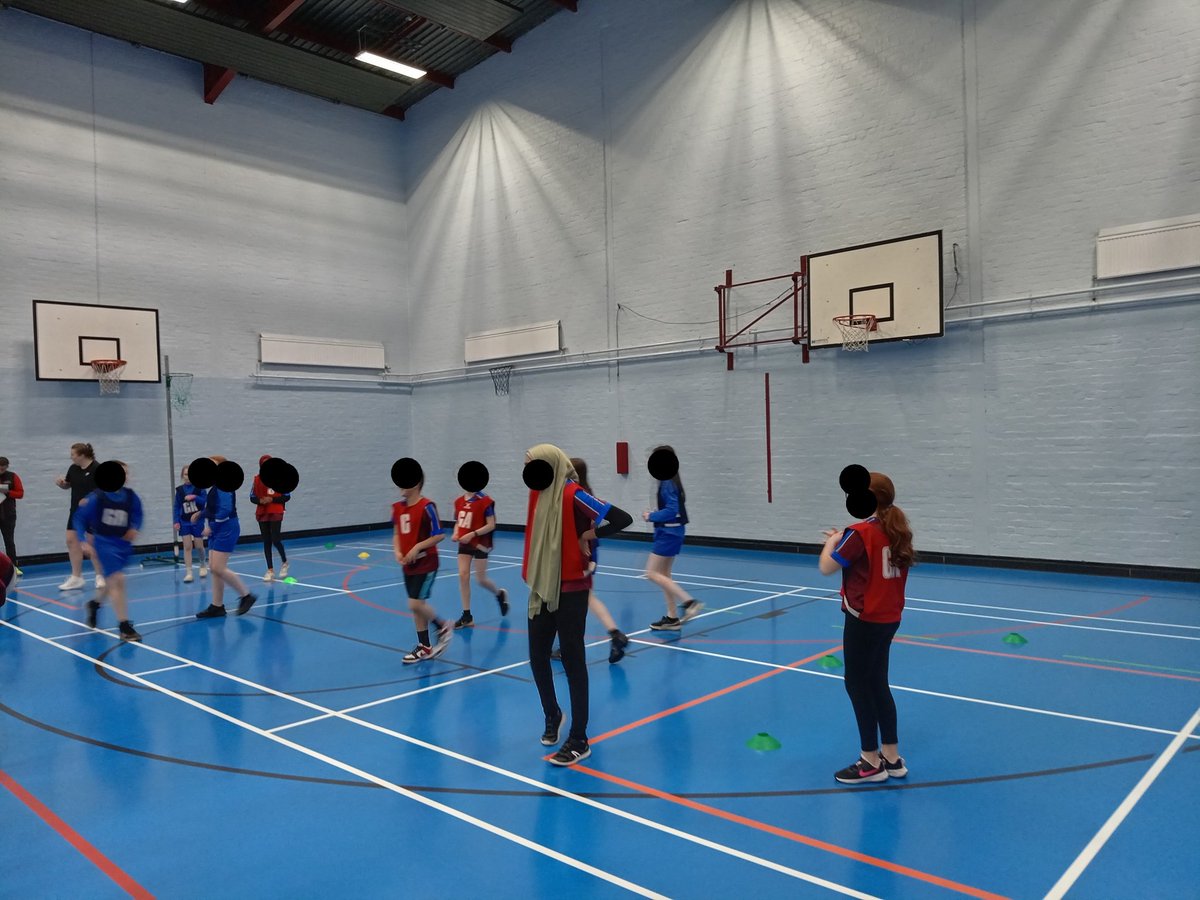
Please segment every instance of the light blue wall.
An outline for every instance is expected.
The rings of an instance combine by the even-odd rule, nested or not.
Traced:
[[[293,529],[381,521],[388,515],[390,461],[407,450],[409,397],[395,393],[258,386],[248,377],[257,364],[259,331],[382,340],[402,366],[407,296],[399,123],[245,79],[236,79],[213,107],[202,103],[199,65],[9,10],[0,12],[0,338],[0,447],[29,491],[19,508],[18,546],[23,555],[61,551],[68,498],[51,483],[68,466],[68,446],[77,440],[93,442],[101,459],[124,458],[147,505],[146,541],[167,540],[170,524],[165,397],[162,385],[125,385],[120,396],[101,398],[95,385],[33,380],[32,298],[159,308],[162,347],[174,370],[195,373],[191,411],[175,417],[176,464],[216,452],[237,460],[252,473],[262,452],[285,456],[301,469],[304,483],[286,520]]]
[[[30,298],[154,306],[163,310],[163,345],[174,367],[197,373],[192,413],[175,421],[179,457],[218,452],[250,462],[262,451],[289,456],[306,475],[288,523],[297,528],[381,520],[391,496],[387,465],[408,451],[425,461],[431,494],[447,511],[458,463],[475,456],[491,465],[501,522],[523,521],[520,457],[530,444],[550,439],[591,460],[596,490],[636,512],[649,502],[649,479],[613,474],[613,442],[629,440],[637,465],[656,442],[672,442],[681,454],[696,534],[809,542],[844,517],[834,479],[850,459],[890,472],[927,550],[1196,567],[1200,410],[1195,305],[1179,304],[951,326],[943,340],[877,347],[864,357],[827,351],[805,367],[788,348],[741,355],[732,374],[717,355],[514,376],[507,399],[482,380],[418,386],[413,394],[252,384],[259,330],[384,340],[395,371],[426,372],[460,366],[466,333],[559,317],[570,353],[713,335],[713,286],[730,265],[742,277],[791,271],[800,254],[931,229],[945,230],[947,291],[956,281],[950,245],[960,245],[956,305],[1090,286],[1097,229],[1200,212],[1200,8],[1188,0],[1038,3],[1033,0],[808,0],[595,0],[553,19],[412,110],[404,125],[239,78],[211,108],[199,101],[199,66],[17,13],[0,12],[0,310],[10,327],[0,334],[0,447],[32,488],[19,526],[25,553],[59,548],[65,499],[51,484],[73,439],[93,439],[103,456],[127,457],[165,522],[165,437],[162,389],[135,385],[102,402],[93,387],[33,381]],[[772,383],[775,503],[766,504],[763,373]]]

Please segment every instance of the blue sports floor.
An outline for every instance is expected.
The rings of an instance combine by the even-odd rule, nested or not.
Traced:
[[[1200,884],[1200,734],[1200,597],[1194,584],[925,565],[914,569],[891,669],[909,778],[875,786],[840,787],[831,774],[857,758],[857,733],[841,681],[837,581],[819,576],[814,557],[687,547],[675,576],[708,606],[679,636],[650,633],[645,626],[663,612],[661,594],[640,576],[648,545],[606,541],[596,590],[636,642],[624,662],[609,666],[603,629],[591,621],[591,759],[571,770],[543,762],[541,710],[527,668],[518,537],[499,534],[491,572],[516,602],[505,621],[489,593],[475,589],[476,628],[458,633],[443,658],[410,667],[400,660],[415,641],[386,532],[288,543],[296,584],[261,585],[262,555],[248,546],[232,559],[261,599],[246,617],[199,622],[192,615],[207,603],[209,581],[183,585],[181,569],[129,569],[132,611],[145,645],[119,645],[110,608],[101,612],[102,634],[81,627],[84,592],[59,593],[65,566],[31,567],[0,615],[0,895],[7,897],[618,897],[626,892],[675,897],[1040,897],[1195,898]],[[431,602],[447,617],[460,610],[453,557],[446,554]],[[781,742],[777,751],[752,751],[746,742],[763,731]]]

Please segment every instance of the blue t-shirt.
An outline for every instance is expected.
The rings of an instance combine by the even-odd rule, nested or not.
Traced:
[[[112,493],[96,490],[87,498],[87,502],[77,509],[74,519],[75,528],[81,540],[90,532],[100,537],[111,539],[122,539],[129,529],[140,530],[143,523],[143,508],[139,496],[131,489],[124,488]]]

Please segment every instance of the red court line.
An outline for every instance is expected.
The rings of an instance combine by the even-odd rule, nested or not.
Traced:
[[[19,587],[14,590],[18,593],[54,604],[59,606],[78,611],[81,607],[52,598],[43,596],[32,592],[22,587]]]
[[[154,896],[120,868],[5,772],[0,769],[0,785],[4,786],[94,865],[107,875],[130,896],[144,900],[153,900]]]
[[[778,675],[787,670],[796,668],[842,649],[840,644],[831,648],[789,664],[783,668],[772,669],[716,691],[609,731],[590,739],[590,744],[595,744],[641,726],[661,719],[680,711],[687,709],[728,694],[740,689]]]
[[[927,647],[933,649],[947,650],[1062,665],[1138,675],[1143,676],[1195,682],[1200,682],[1200,677],[1163,673],[1076,661],[1030,656],[1021,654],[927,643],[923,641],[895,638],[894,642],[914,646]]]
[[[1033,623],[1023,623],[1026,629],[1061,624],[1070,624],[1089,621],[1089,619],[1107,616],[1138,606],[1150,599],[1148,595],[1120,606],[1083,616],[1072,616],[1047,622]],[[929,638],[939,638],[991,634],[1011,631],[1011,626],[985,629],[945,633],[927,634],[921,636]]]
[[[651,795],[696,811],[742,825],[821,850],[983,900],[1006,900],[1003,896],[967,885],[825,841],[752,819],[686,798],[681,797],[617,776],[577,764],[570,769],[625,787],[634,791]]]

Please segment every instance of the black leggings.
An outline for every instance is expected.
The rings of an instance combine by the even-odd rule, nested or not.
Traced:
[[[544,607],[528,624],[530,665],[546,718],[557,716],[560,709],[555,692],[551,655],[555,634],[559,636],[562,664],[567,678],[570,697],[571,713],[569,740],[586,740],[589,709],[589,688],[584,639],[589,590],[561,593],[557,611],[552,613]]]
[[[879,749],[880,744],[893,745],[898,743],[896,706],[888,682],[889,655],[892,641],[900,623],[876,623],[864,622],[846,613],[843,646],[845,661],[844,684],[853,706],[860,734],[862,751],[873,752]]]
[[[14,566],[18,566],[15,544],[15,537],[16,515],[14,511],[13,515],[6,515],[0,514],[0,533],[2,533],[5,550],[5,554],[11,559]]]
[[[286,564],[287,560],[285,549],[281,540],[281,520],[274,521],[260,521],[259,524],[264,546],[264,551],[267,567],[273,570],[272,544],[279,551],[281,562]]]

